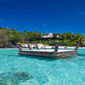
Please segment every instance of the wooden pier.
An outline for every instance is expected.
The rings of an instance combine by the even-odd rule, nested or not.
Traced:
[[[78,44],[74,50],[58,50],[58,42],[56,42],[55,49],[56,50],[40,50],[37,45],[36,48],[39,50],[32,50],[30,47],[30,50],[23,50],[20,48],[18,52],[19,54],[24,55],[37,56],[50,57],[54,58],[58,58],[70,56],[75,55],[77,54],[77,50],[79,46]]]

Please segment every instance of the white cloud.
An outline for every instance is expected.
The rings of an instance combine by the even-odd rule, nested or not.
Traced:
[[[80,12],[80,15],[85,15],[85,11],[81,11],[83,12]]]
[[[50,31],[53,31],[51,28]]]
[[[0,22],[3,21],[0,17]]]
[[[42,24],[45,25],[45,24],[46,23]]]
[[[7,2],[10,0],[0,0],[0,1]]]
[[[46,30],[48,29],[44,29],[44,32],[48,31]]]

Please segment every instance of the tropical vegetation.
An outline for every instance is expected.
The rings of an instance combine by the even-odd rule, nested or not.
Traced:
[[[32,32],[34,31],[26,32],[25,30],[22,32],[18,32],[18,31],[13,29],[9,29],[5,27],[4,28],[0,27],[0,45],[3,44],[4,44],[4,45],[9,43],[13,44],[18,43],[28,43],[26,44],[31,43],[39,43],[51,45],[55,45],[56,40],[49,41],[43,40],[42,39],[43,34],[44,35],[48,35],[44,32],[45,33],[40,33],[36,31]],[[53,33],[54,39],[58,34],[61,38],[61,40],[59,40],[59,44],[61,45],[70,46],[75,46],[78,42],[80,45],[81,46],[85,46],[85,38],[81,33],[77,33],[73,34],[70,32],[66,32],[62,34],[60,33]]]

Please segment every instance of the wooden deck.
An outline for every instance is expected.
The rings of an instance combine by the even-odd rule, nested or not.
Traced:
[[[38,47],[38,45],[36,45],[36,49],[38,50],[32,50],[32,49],[29,45],[29,49],[31,50],[22,50],[20,47],[18,53],[22,55],[26,55],[37,56],[50,57],[54,58],[58,58],[70,56],[75,55],[77,54],[77,50],[79,46],[79,44],[77,44],[76,48],[73,50],[58,50],[58,41],[56,41],[55,48],[55,50],[40,50]]]
[[[49,57],[57,58],[70,56],[73,55],[77,54],[77,50],[58,50],[57,52],[54,50],[19,50],[19,52],[17,53],[24,55],[38,56]]]

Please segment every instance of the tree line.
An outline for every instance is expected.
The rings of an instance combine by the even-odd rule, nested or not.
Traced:
[[[36,31],[32,32],[34,31],[26,32],[25,30],[22,32],[18,32],[18,31],[13,29],[9,29],[5,27],[4,28],[0,27],[0,45],[3,44],[7,44],[11,42],[12,44],[19,43],[40,43],[52,45],[55,45],[55,41],[57,40],[47,41],[42,40],[42,36],[47,35],[44,31],[44,33],[40,33]],[[53,33],[54,39],[58,34],[60,38],[61,37],[62,40],[59,40],[59,44],[61,45],[70,46],[74,46],[78,43],[80,43],[81,46],[85,46],[85,38],[81,33],[77,33],[73,34],[70,32],[66,32],[62,34],[60,33]]]

